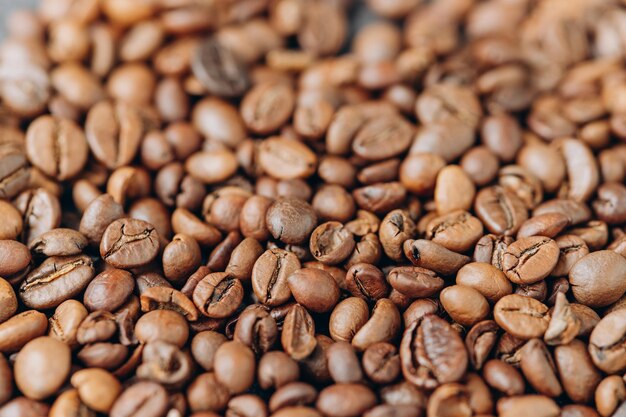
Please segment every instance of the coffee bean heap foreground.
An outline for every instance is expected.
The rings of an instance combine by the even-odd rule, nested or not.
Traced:
[[[341,0],[42,0],[39,10],[15,12],[6,24],[9,35],[0,52],[0,417],[488,417],[626,417],[626,3],[615,0],[369,0],[365,3],[377,17],[349,39],[349,22],[361,2]]]

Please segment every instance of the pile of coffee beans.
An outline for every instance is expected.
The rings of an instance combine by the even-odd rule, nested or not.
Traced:
[[[626,408],[626,1],[608,0],[41,0],[39,10],[14,12],[5,26],[9,35],[0,48],[0,417],[625,417]]]

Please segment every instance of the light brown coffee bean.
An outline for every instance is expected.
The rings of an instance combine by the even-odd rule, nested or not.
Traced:
[[[508,246],[503,256],[503,270],[509,279],[516,284],[532,284],[537,282],[549,275],[558,262],[560,251],[555,241],[546,237],[538,236],[533,236],[519,239]]]
[[[534,299],[515,294],[511,294],[503,297],[494,305],[494,319],[501,327],[514,336],[523,339],[530,339],[536,337],[542,337],[549,325],[549,320],[548,307]]]

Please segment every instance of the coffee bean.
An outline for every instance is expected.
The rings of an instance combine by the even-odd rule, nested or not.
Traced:
[[[440,301],[443,307],[453,320],[461,325],[470,326],[486,318],[489,313],[490,308],[486,298],[476,289],[462,285],[455,285],[443,289],[440,294]]]
[[[287,278],[294,272],[300,268],[300,263],[298,259],[294,254],[281,249],[272,249],[263,253],[257,260],[254,265],[251,278],[253,291],[262,303],[270,306],[274,306],[282,304],[290,298],[291,292],[288,287]]]
[[[494,305],[494,319],[504,330],[519,338],[526,339],[543,336],[549,324],[549,319],[548,308],[540,302],[534,299],[515,294],[511,294],[503,297]]]
[[[212,318],[224,318],[229,316],[234,313],[241,303],[243,296],[243,288],[241,282],[236,278],[225,273],[212,273],[207,275],[198,283],[193,292],[193,301],[195,305],[202,314]]]
[[[352,143],[352,149],[355,154],[367,160],[383,160],[401,154],[409,148],[413,135],[413,127],[401,117],[392,117],[383,116],[373,118],[364,124],[360,129]],[[381,142],[386,144],[384,150],[380,147]]]
[[[268,389],[273,387],[277,389],[291,382],[298,380],[300,372],[297,364],[293,359],[283,352],[279,351],[272,351],[264,354],[261,358],[258,365],[258,377],[259,385],[264,389]]]
[[[531,236],[533,237],[522,238],[509,245],[503,256],[503,270],[507,276],[513,283],[520,284],[532,284],[537,282],[549,275],[556,265],[559,257],[559,249],[556,243],[551,239],[539,236]]]
[[[397,267],[388,272],[387,280],[394,289],[411,298],[420,298],[429,297],[440,291],[444,285],[444,281],[433,272],[427,269],[418,267],[405,267]]]
[[[289,275],[287,279],[287,283],[292,294],[296,301],[308,310],[312,312],[320,313],[330,311],[338,302],[340,295],[340,290],[336,282],[330,274],[320,269],[312,268],[303,268]]]
[[[78,255],[84,250],[88,243],[87,238],[81,233],[71,229],[59,228],[45,233],[40,236],[29,244],[29,249],[36,254],[48,256],[63,256]]]
[[[22,240],[27,246],[34,240],[46,232],[59,227],[61,219],[61,209],[58,197],[49,191],[43,188],[38,188],[22,192],[14,201],[14,204],[21,214],[23,219]]]
[[[562,345],[557,347],[554,352],[554,357],[563,387],[566,393],[573,401],[581,403],[587,403],[593,398],[594,392],[601,379],[600,374],[595,367],[587,350],[586,344],[579,340],[575,340],[567,345]]]
[[[352,339],[352,345],[358,350],[363,351],[373,344],[381,342],[389,342],[398,336],[400,330],[401,322],[400,313],[395,305],[390,299],[382,298],[376,302],[369,318],[365,324],[357,331]]]
[[[228,97],[236,97],[242,95],[247,89],[250,83],[246,67],[240,58],[236,56],[232,50],[223,44],[214,36],[204,40],[196,47],[191,63],[191,68],[194,74],[204,87],[217,96]]]
[[[426,315],[420,324],[415,320],[404,332],[400,348],[400,357],[404,378],[422,388],[432,389],[442,384],[460,380],[465,372],[468,359],[464,344],[457,332],[444,320],[433,315]]]
[[[594,364],[603,371],[609,373],[617,373],[626,368],[626,362],[624,353],[625,345],[619,341],[623,339],[626,329],[624,325],[626,313],[626,309],[620,309],[610,313],[603,317],[593,330],[590,336],[588,349]]]
[[[187,340],[189,333],[189,327],[187,322],[183,316],[176,312],[168,310],[154,310],[142,315],[135,325],[135,334],[139,341],[144,343],[158,341],[162,341],[182,347]]]
[[[43,336],[30,341],[21,349],[15,360],[14,371],[15,382],[20,391],[30,398],[36,400],[42,400],[53,394],[62,386],[69,374],[71,363],[71,353],[69,347],[63,343],[53,338]]]
[[[190,409],[194,412],[199,411],[207,411],[211,410],[216,411],[221,410],[225,408],[230,398],[230,394],[227,388],[217,381],[214,373],[203,373],[194,379],[187,389],[187,397]],[[213,392],[213,395],[207,396],[205,392]]]
[[[512,285],[503,272],[497,268],[487,263],[477,262],[473,262],[464,266],[457,272],[456,283],[460,285],[471,287],[479,292],[489,301],[494,303],[503,297],[513,292]]]
[[[359,208],[378,214],[385,214],[390,211],[399,208],[404,202],[407,195],[407,191],[403,185],[397,182],[385,182],[383,183],[378,183],[355,189],[352,193],[352,195]]]
[[[181,292],[171,288],[159,286],[155,286],[147,289],[141,293],[140,299],[142,311],[146,312],[156,310],[170,310],[175,311],[181,314],[190,321],[194,321],[198,319],[198,313],[195,306],[191,300]]]
[[[569,281],[572,288],[572,292],[576,301],[592,307],[597,307],[606,306],[618,300],[626,291],[626,285],[623,278],[626,271],[626,260],[622,257],[614,252],[604,250],[588,254],[577,261],[572,267],[569,272]]]
[[[597,409],[600,415],[604,416],[613,414],[623,401],[626,396],[626,387],[623,379],[616,375],[612,375],[604,378],[597,386],[595,393],[595,401]]]
[[[469,257],[456,253],[447,249],[443,246],[425,239],[419,239],[415,240],[409,239],[404,242],[403,247],[404,254],[413,265],[431,270],[444,275],[451,275],[457,273],[461,267],[471,261]]]
[[[168,398],[167,393],[163,387],[153,382],[146,381],[142,381],[134,384],[123,391],[116,400],[110,411],[111,417],[129,417],[133,415],[140,417],[155,417],[166,412],[168,405]]]
[[[491,320],[486,320],[477,323],[471,328],[466,337],[465,342],[467,348],[469,359],[475,369],[480,370],[491,352],[497,341],[497,335],[499,328],[497,324]]]
[[[92,261],[87,255],[67,257],[54,257],[48,258],[28,275],[20,287],[19,294],[24,304],[32,308],[45,309],[55,307],[80,293],[90,282],[94,275],[94,269]]]
[[[155,228],[150,224],[144,221],[135,219],[119,219],[111,223],[106,229],[102,237],[100,245],[100,253],[103,259],[112,266],[119,268],[128,268],[139,267],[145,265],[154,259],[158,253],[159,247],[159,235]]]
[[[0,199],[0,213],[4,220],[0,226],[0,238],[4,240],[14,240],[20,235],[23,229],[23,221],[19,211],[10,203]]]
[[[505,188],[496,186],[481,190],[476,197],[474,208],[478,216],[490,232],[496,234],[514,235],[523,223],[528,217],[527,209],[522,201],[513,193]]]
[[[402,259],[403,255],[403,244],[405,240],[412,238],[415,233],[415,224],[406,211],[398,209],[389,212],[381,222],[379,230],[379,238],[384,251],[391,259],[398,261]]]
[[[300,304],[295,304],[286,316],[281,337],[281,343],[285,352],[289,354],[293,359],[298,360],[304,359],[312,353],[316,346],[317,342],[314,336],[315,332],[315,325],[313,320],[307,311]]]
[[[106,371],[98,368],[89,368],[78,371],[71,376],[71,384],[78,390],[78,394],[82,402],[92,409],[97,411],[106,413],[109,412],[115,401],[121,391],[121,385],[115,377]]]
[[[87,162],[88,150],[86,138],[81,128],[72,121],[67,119],[58,119],[51,116],[41,116],[32,122],[26,134],[26,150],[29,161],[47,175],[62,180],[67,180],[80,172]]]
[[[258,162],[263,170],[273,178],[282,179],[308,178],[316,171],[317,161],[317,156],[305,145],[299,141],[277,136],[264,141],[259,145]]]
[[[333,310],[329,320],[329,332],[332,338],[336,341],[342,341],[351,342],[354,336],[369,319],[369,310],[367,304],[363,298],[355,297],[349,297],[337,304]]]
[[[167,279],[174,282],[179,282],[188,277],[191,273],[197,269],[201,262],[201,250],[196,240],[189,236],[182,234],[178,234],[173,237],[171,242],[164,247],[162,256],[163,270],[164,274]]]
[[[103,194],[91,202],[83,214],[80,224],[79,232],[87,237],[90,245],[99,246],[103,235],[107,227],[114,221],[123,217],[124,213],[124,209],[119,203],[115,202],[112,196],[108,194]]]
[[[320,261],[329,264],[336,264],[341,262],[347,258],[353,251],[355,244],[353,235],[341,223],[333,221],[321,224],[312,233],[310,239],[310,249],[313,256]]]
[[[292,406],[300,404],[312,404],[317,397],[318,393],[314,387],[306,383],[300,382],[292,382],[276,390],[276,391],[271,397],[269,401],[269,408],[271,412],[280,409],[286,409]]]
[[[393,345],[389,343],[381,342],[369,346],[363,353],[362,362],[363,370],[369,379],[378,384],[388,384],[394,381],[400,374],[401,370],[400,363],[400,359],[397,348]]]
[[[248,129],[258,134],[268,134],[276,130],[283,125],[291,116],[293,112],[295,104],[295,96],[293,90],[288,84],[278,83],[262,83],[254,86],[244,97],[242,101],[240,110],[243,121]]]
[[[554,276],[563,276],[568,275],[573,265],[580,259],[589,253],[589,249],[584,241],[577,236],[566,234],[557,237],[555,240],[560,250],[559,260],[558,260],[557,264],[551,273]]]
[[[120,307],[127,299],[131,294],[134,288],[134,281],[132,275],[126,271],[118,269],[110,269],[99,274],[90,282],[85,291],[84,300],[85,307],[91,311],[100,310],[113,311]]]
[[[497,405],[498,415],[505,417],[520,417],[530,412],[534,415],[544,417],[555,417],[561,414],[559,407],[554,400],[543,395],[520,395],[520,396],[504,398],[498,401]]]
[[[0,275],[5,276],[10,276],[18,273],[28,267],[31,261],[31,255],[26,246],[17,241],[11,240],[0,240]]]
[[[457,252],[465,252],[473,246],[480,238],[482,234],[482,225],[480,221],[465,211],[457,211],[445,215],[436,217],[428,223],[426,237],[436,243],[440,244],[450,250]]]
[[[488,384],[499,391],[509,396],[519,395],[523,393],[525,388],[525,384],[523,379],[519,372],[512,366],[502,361],[493,359],[485,363],[483,370],[483,376]]]
[[[543,342],[539,339],[532,339],[526,343],[522,349],[520,367],[526,379],[534,389],[543,394],[552,397],[558,397],[562,392],[562,387],[559,381],[556,368],[551,354]]]
[[[320,393],[315,406],[326,415],[334,417],[349,417],[362,415],[367,410],[376,404],[376,398],[373,392],[369,388],[364,385],[352,383],[335,384],[323,389]]]
[[[317,223],[317,217],[311,206],[304,201],[297,199],[290,198],[278,200],[271,205],[267,211],[266,218],[266,222],[268,229],[274,238],[289,244],[297,244],[302,243],[313,230]]]

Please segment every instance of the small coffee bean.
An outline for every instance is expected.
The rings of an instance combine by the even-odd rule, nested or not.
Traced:
[[[135,283],[132,276],[129,272],[118,269],[110,269],[99,274],[90,282],[85,291],[84,302],[85,307],[90,311],[100,310],[113,311],[120,307],[127,299],[133,291]]]
[[[349,297],[337,304],[333,310],[329,320],[329,332],[331,337],[336,341],[342,341],[351,342],[354,336],[369,319],[369,310],[366,302],[362,298],[356,297]]]
[[[14,205],[20,212],[23,218],[22,241],[28,246],[34,240],[44,233],[59,227],[61,219],[61,209],[58,197],[51,192],[43,188],[37,188],[22,192],[14,201]]]
[[[294,254],[281,249],[272,249],[263,253],[257,260],[254,265],[251,278],[253,291],[262,303],[271,306],[276,306],[284,303],[290,298],[291,294],[287,281],[289,276],[300,268],[300,262]]]
[[[385,182],[383,183],[378,183],[355,189],[352,193],[354,199],[359,208],[378,214],[385,214],[390,211],[399,208],[404,202],[407,195],[407,191],[403,185],[397,182]]]
[[[208,274],[198,283],[193,292],[193,301],[200,312],[208,317],[215,318],[224,318],[229,316],[235,312],[243,300],[244,291],[240,280],[231,276],[226,273],[221,273],[217,272]]]
[[[14,240],[0,240],[0,276],[10,276],[18,273],[28,267],[31,261],[31,255],[26,246],[19,242]]]
[[[96,368],[89,368],[78,371],[71,376],[71,383],[78,391],[79,396],[82,402],[92,409],[99,412],[108,413],[119,395],[121,391],[121,385],[117,379],[110,373],[104,370]]]
[[[353,296],[361,298],[368,301],[378,300],[385,297],[389,291],[389,287],[383,272],[375,266],[367,263],[358,263],[351,266],[346,275],[346,288]]]
[[[481,238],[483,227],[481,221],[464,211],[457,211],[445,215],[436,217],[427,224],[426,237],[436,243],[440,244],[450,250],[456,252],[466,252]]]
[[[296,301],[308,310],[312,312],[320,313],[330,311],[339,302],[340,290],[336,282],[330,274],[320,269],[312,268],[303,268],[293,273],[287,277],[287,283],[292,294]]]
[[[556,368],[551,353],[540,339],[531,339],[522,347],[520,366],[525,378],[534,389],[543,394],[552,397],[558,397],[562,392],[562,387],[559,381]]]
[[[543,395],[521,395],[519,396],[503,398],[498,401],[497,406],[498,415],[505,417],[520,417],[528,413],[532,413],[532,415],[544,417],[558,417],[561,413],[559,407],[553,399]]]
[[[353,252],[355,244],[353,235],[341,223],[332,221],[324,223],[317,227],[312,233],[310,239],[310,249],[313,256],[318,260],[327,264],[336,264],[342,262]]]
[[[360,362],[352,345],[347,342],[336,342],[329,347],[325,352],[328,362],[329,369],[331,376],[336,383],[355,383],[360,382],[363,378],[363,374]]]
[[[304,359],[312,353],[316,346],[317,342],[314,336],[315,332],[315,325],[313,320],[306,309],[296,303],[286,316],[281,337],[281,343],[286,353],[290,355],[293,359],[298,360]]]
[[[529,339],[543,336],[549,325],[549,320],[548,307],[534,299],[515,294],[511,294],[503,297],[495,304],[493,313],[495,321],[506,331],[510,333],[514,336],[523,339]]]
[[[259,385],[264,389],[268,389],[273,387],[277,389],[291,382],[298,380],[300,372],[297,363],[289,356],[283,352],[279,351],[272,351],[264,354],[261,358],[258,365],[258,377]]]
[[[513,283],[520,284],[532,284],[537,282],[549,275],[556,265],[558,261],[560,252],[558,247],[554,240],[545,237],[537,236],[522,238],[514,242],[508,246],[503,256],[503,270],[507,276]]]
[[[441,384],[460,380],[465,372],[468,360],[466,349],[459,335],[449,324],[439,317],[430,314],[425,316],[421,322],[414,321],[404,332],[400,346],[400,357],[403,375],[407,380],[420,387],[432,389]]]
[[[64,383],[70,373],[71,359],[70,347],[53,338],[43,336],[30,341],[21,349],[16,358],[14,368],[15,384],[29,398],[36,400],[42,400],[54,394]]]
[[[443,289],[440,294],[440,301],[443,307],[453,320],[458,323],[465,326],[471,326],[486,318],[490,310],[487,300],[479,291],[471,287],[467,287],[462,285],[454,285]]]
[[[570,399],[578,403],[587,403],[593,398],[594,392],[601,379],[601,375],[594,365],[588,352],[586,344],[579,340],[575,340],[566,345],[561,345],[555,348],[554,355],[556,364],[564,390]]]
[[[493,320],[486,320],[475,324],[470,330],[467,335],[465,341],[468,353],[469,359],[475,369],[480,370],[491,352],[496,343],[499,329],[498,325]]]
[[[189,327],[187,322],[183,316],[176,312],[168,310],[155,310],[146,313],[140,317],[135,326],[135,334],[140,342],[145,343],[156,341],[163,341],[181,347],[186,343],[189,333]]]
[[[195,412],[206,411],[214,411],[223,410],[226,406],[230,398],[230,394],[227,388],[216,380],[215,374],[211,372],[201,374],[193,380],[187,389],[187,398],[191,411]],[[212,392],[213,395],[206,396],[206,392]]]
[[[595,393],[595,402],[598,413],[602,416],[609,416],[613,414],[620,405],[626,398],[626,387],[622,378],[617,375],[612,375],[604,378],[597,386]]]
[[[255,354],[267,352],[274,344],[277,339],[279,331],[275,319],[271,316],[267,307],[260,305],[250,305],[238,317],[233,335],[233,339],[242,343],[251,348]]]
[[[37,268],[30,272],[20,287],[19,292],[20,297],[26,306],[33,308],[44,309],[56,307],[63,302],[77,295],[90,283],[94,275],[94,267],[90,257],[83,255],[68,257],[54,257],[48,258]]]
[[[314,387],[304,382],[292,382],[276,390],[276,392],[270,397],[269,406],[270,411],[274,411],[280,409],[284,409],[297,404],[312,404],[317,397],[318,393]]]
[[[116,202],[110,194],[103,194],[90,203],[86,210],[85,210],[81,219],[79,231],[87,237],[90,245],[99,246],[103,235],[107,227],[114,221],[122,218],[124,214],[124,210],[123,206]]]
[[[162,257],[163,269],[164,274],[167,279],[173,282],[179,282],[187,278],[191,273],[197,269],[201,262],[201,254],[200,247],[194,238],[183,234],[176,234],[170,243],[165,246]]]
[[[315,173],[317,165],[317,155],[305,145],[299,141],[277,136],[265,140],[259,145],[258,162],[263,170],[272,177],[278,179],[287,179],[307,178]]]
[[[388,213],[382,221],[379,228],[379,238],[384,251],[391,259],[398,261],[403,258],[403,244],[405,240],[412,238],[415,233],[415,224],[406,211],[398,209]]]
[[[376,302],[370,316],[369,320],[357,331],[352,339],[352,344],[357,350],[362,351],[366,349],[373,344],[381,342],[388,342],[397,337],[400,331],[401,323],[400,313],[394,303],[390,299],[382,298]]]
[[[0,239],[7,240],[14,240],[22,233],[23,227],[23,221],[19,211],[8,201],[0,200],[0,213],[4,220],[0,226]]]
[[[486,362],[483,368],[483,376],[488,384],[499,391],[509,396],[520,395],[524,393],[525,385],[523,378],[517,370],[512,366],[502,361],[493,359]]]
[[[191,62],[191,68],[193,73],[206,89],[218,96],[225,97],[234,97],[241,96],[247,89],[250,83],[247,70],[243,62],[235,55],[233,51],[213,36],[202,41],[196,49]]]
[[[479,292],[489,301],[494,303],[506,295],[510,294],[514,291],[510,282],[502,271],[490,264],[479,262],[473,262],[462,267],[457,273],[456,280],[457,284],[473,288]]]
[[[589,249],[584,241],[579,237],[574,235],[566,234],[556,237],[555,239],[560,251],[559,259],[556,266],[550,274],[554,276],[567,276],[573,265],[580,259],[589,253]]]
[[[506,188],[495,186],[483,189],[477,194],[475,201],[474,206],[477,215],[485,225],[490,232],[495,234],[514,235],[525,221],[529,218],[526,207],[523,202],[517,196]]]
[[[195,306],[191,300],[181,292],[169,287],[155,286],[142,291],[140,298],[141,307],[142,311],[146,312],[156,310],[171,310],[180,313],[189,321],[196,321],[198,318],[198,313]]]
[[[434,198],[437,211],[440,215],[446,214],[458,210],[470,210],[475,194],[475,188],[474,184],[464,171],[459,166],[453,165],[448,165],[438,172],[434,194]],[[463,190],[463,192],[458,192],[458,190]]]
[[[449,250],[441,245],[425,239],[409,239],[404,242],[403,247],[404,254],[413,265],[431,270],[442,275],[452,275],[456,273],[466,264],[470,262],[470,258]]]
[[[103,259],[112,266],[119,268],[128,268],[139,267],[147,264],[153,260],[157,255],[159,250],[159,235],[155,228],[149,223],[142,220],[134,219],[119,219],[111,223],[104,232],[100,245],[100,253]]]
[[[612,251],[605,250],[589,253],[577,261],[572,267],[569,272],[569,282],[572,288],[572,292],[576,301],[591,307],[599,307],[606,306],[618,300],[626,291],[626,283],[623,278],[626,273],[626,259]]]
[[[423,298],[432,296],[441,290],[444,285],[444,281],[433,272],[425,268],[405,266],[407,267],[396,267],[389,271],[387,276],[387,280],[391,287],[408,297],[413,298]]]
[[[268,229],[274,238],[289,244],[299,244],[305,241],[317,224],[317,216],[311,206],[307,202],[297,199],[290,198],[286,199],[280,199],[275,202],[268,208],[266,216],[266,223]]]

